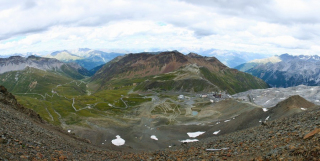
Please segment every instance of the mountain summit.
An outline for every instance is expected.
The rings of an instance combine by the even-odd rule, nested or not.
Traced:
[[[254,88],[266,88],[267,84],[261,80],[248,74],[229,68],[223,64],[215,57],[203,57],[193,53],[185,55],[177,51],[168,51],[166,52],[162,52],[158,54],[141,53],[133,54],[128,54],[122,57],[119,57],[111,61],[105,65],[92,77],[92,81],[101,83],[101,88],[109,88],[110,82],[122,79],[131,79],[144,78],[133,83],[141,84],[136,88],[144,90],[157,88],[164,90],[202,91],[203,90],[212,90],[216,91],[221,90],[227,90],[231,93],[234,93]]]
[[[293,108],[301,109],[299,108],[306,109],[307,109],[316,105],[308,101],[302,97],[298,95],[294,95],[283,101],[278,103],[276,106],[276,108],[279,107],[290,109],[295,109]]]

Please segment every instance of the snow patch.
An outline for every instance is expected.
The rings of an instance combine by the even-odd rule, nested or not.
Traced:
[[[110,142],[113,142],[111,143],[117,146],[120,146],[125,144],[125,140],[123,139],[118,135],[117,134],[116,139],[114,139]]]
[[[198,132],[189,132],[187,133],[189,137],[193,138],[198,137],[198,136],[203,134],[204,133],[206,132],[196,131]]]
[[[262,108],[264,112],[267,112],[269,110],[266,108]]]
[[[184,140],[179,141],[185,143],[192,142],[196,142],[200,140],[197,139],[188,139]]]
[[[308,110],[305,108],[301,108],[301,110]]]
[[[216,131],[212,134],[216,135],[222,130],[217,130],[219,131]]]
[[[70,131],[72,130],[68,130],[68,133],[72,132]]]
[[[222,148],[220,149],[205,149],[208,151],[217,151],[224,150],[228,150],[230,148]]]
[[[223,122],[229,122],[231,120],[226,120]]]
[[[270,117],[269,115],[265,120],[267,121]]]
[[[158,140],[158,138],[154,135],[153,134],[150,138],[154,140]]]
[[[220,122],[215,123],[218,124],[220,124]]]

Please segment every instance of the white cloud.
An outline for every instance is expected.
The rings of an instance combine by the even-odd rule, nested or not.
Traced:
[[[60,0],[53,1],[47,0],[26,0],[20,1],[16,0],[8,1],[0,0],[0,54],[7,54],[19,52],[71,49],[81,47],[98,48],[114,48],[130,50],[173,49],[185,49],[194,51],[213,48],[224,50],[230,50],[269,54],[280,54],[284,53],[299,54],[318,54],[319,35],[317,31],[320,26],[320,9],[320,1],[314,0],[305,1],[301,0],[269,0],[265,1],[245,0],[240,1],[232,0],[217,0],[213,1],[199,0],[165,0],[159,1],[135,0],[95,0],[70,1]]]

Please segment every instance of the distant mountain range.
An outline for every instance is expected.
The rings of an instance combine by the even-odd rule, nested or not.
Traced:
[[[75,79],[83,79],[84,77],[89,75],[89,71],[82,67],[76,63],[65,63],[60,61],[56,59],[39,57],[35,56],[30,56],[26,58],[25,57],[17,56],[12,56],[8,58],[0,58],[0,74],[2,74],[8,72],[25,70],[27,68],[33,68],[38,69],[44,71],[49,71],[56,72]]]
[[[0,84],[5,86],[9,91],[16,93],[37,93],[36,95],[40,96],[45,97],[45,93],[53,93],[52,88],[56,87],[60,85],[72,82],[78,82],[83,79],[90,75],[89,71],[79,65],[75,63],[65,63],[53,58],[45,58],[33,56],[26,57],[15,56],[7,58],[0,58]],[[73,86],[67,85],[66,91],[76,90],[80,92],[85,93],[85,91],[81,90],[79,86]],[[31,94],[30,97],[37,97]]]
[[[114,50],[100,49],[98,50],[86,48],[79,48],[77,49],[59,50],[51,52],[45,51],[41,52],[37,52],[17,53],[10,55],[13,56],[18,56],[27,57],[33,55],[50,58],[55,58],[61,61],[66,62],[75,62],[82,66],[88,70],[90,70],[96,67],[106,63],[116,57],[122,55],[130,53],[139,53],[139,50],[125,51],[127,50]],[[220,50],[216,49],[198,49],[194,51],[203,56],[212,57],[216,57],[221,62],[227,66],[233,68],[244,63],[257,59],[267,58],[269,56],[265,54],[244,52],[238,51]],[[158,48],[150,49],[146,53],[158,53],[163,52],[169,50]],[[182,48],[178,48],[178,52],[179,51],[184,54],[188,54],[193,49]],[[4,58],[8,57],[7,55],[3,56],[0,55],[0,58]]]
[[[134,90],[144,90],[153,89],[183,91],[193,91],[197,92],[202,91],[213,91],[226,90],[230,93],[234,93],[254,88],[264,88],[268,87],[266,83],[259,79],[248,74],[229,68],[223,64],[215,57],[206,57],[193,53],[185,55],[177,51],[167,51],[169,52],[153,53],[146,53],[128,54],[124,56],[118,57],[105,65],[92,77],[92,81],[101,84],[101,88],[114,88],[114,82],[121,80],[124,82],[125,78],[128,86],[134,83],[139,85]]]
[[[302,55],[297,56],[293,56],[288,54],[283,54],[279,56],[274,56],[269,58],[263,59],[254,60],[247,63],[242,64],[234,68],[248,73],[249,73],[264,80],[266,82],[273,87],[289,87],[293,86],[302,85],[316,86],[320,85],[320,57],[316,55],[312,56]]]
[[[90,70],[96,67],[106,63],[114,58],[118,56],[125,55],[122,53],[115,53],[113,52],[109,53],[98,50],[94,50],[86,48],[78,48],[80,49],[72,50],[65,50],[52,52],[52,53],[45,56],[45,57],[58,59],[64,62],[75,62],[88,70]]]

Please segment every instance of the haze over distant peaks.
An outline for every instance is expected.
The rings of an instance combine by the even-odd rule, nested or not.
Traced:
[[[52,53],[45,56],[46,57],[51,58],[55,58],[62,61],[67,62],[75,62],[82,66],[88,70],[90,70],[96,67],[106,63],[116,57],[125,54],[123,53],[117,53],[113,52],[109,53],[103,51],[90,49],[88,48],[78,48],[80,49],[70,50],[65,50],[52,52]]]

